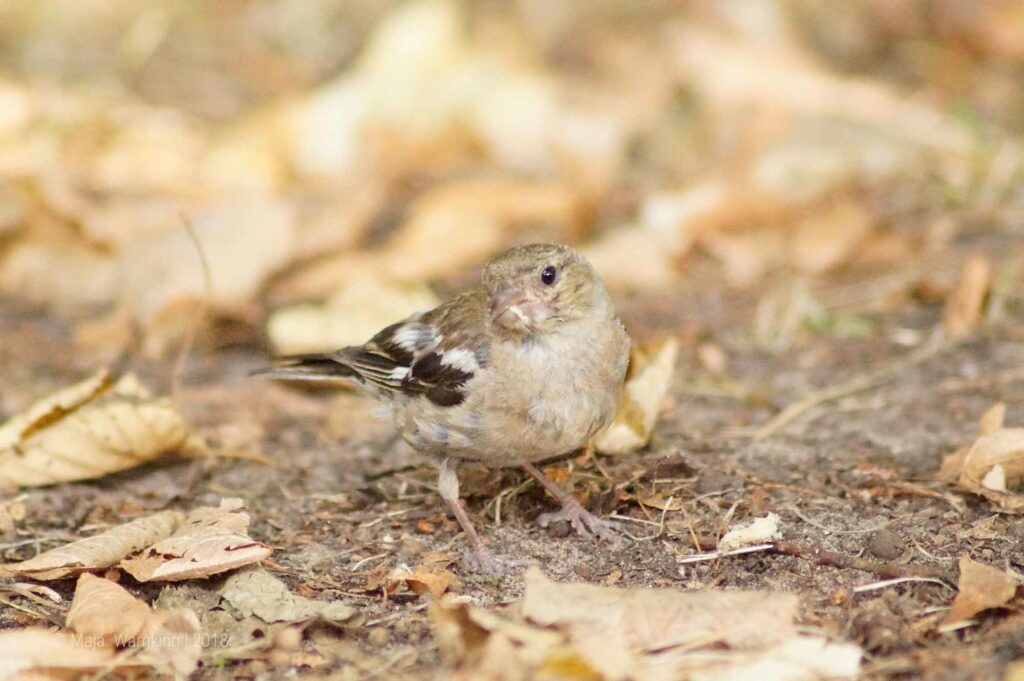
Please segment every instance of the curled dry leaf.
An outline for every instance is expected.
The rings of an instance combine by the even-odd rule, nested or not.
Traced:
[[[1013,598],[1018,586],[1017,580],[1006,572],[972,560],[966,556],[961,556],[959,563],[960,575],[957,586],[958,593],[950,609],[940,624],[940,629],[949,630],[959,628],[968,620],[982,611],[1003,606]]]
[[[237,614],[243,617],[255,616],[269,624],[282,623],[297,623],[312,620],[319,620],[340,626],[355,623],[357,613],[351,606],[340,602],[327,602],[317,601],[292,593],[283,582],[260,568],[251,568],[233,575],[226,580],[219,593],[222,599],[232,607]]]
[[[186,424],[168,401],[154,399],[133,374],[127,374],[115,381],[104,370],[39,402],[0,426],[0,485],[16,486],[43,485],[94,478],[131,468],[163,455],[194,446]]]
[[[679,349],[679,341],[673,338],[651,346],[634,348],[631,357],[630,373],[625,384],[617,413],[612,423],[594,438],[593,444],[598,451],[610,454],[619,454],[634,451],[646,445],[650,438],[663,401],[667,393],[674,371]]]
[[[66,627],[81,635],[93,638],[100,646],[123,647],[132,643],[147,628],[152,612],[148,605],[135,597],[117,583],[86,573],[79,576],[74,597],[66,618]]]
[[[0,574],[43,580],[57,579],[86,571],[99,570],[116,565],[123,558],[171,535],[184,517],[180,511],[165,511],[112,528],[104,532],[43,553],[26,561],[0,566]]]
[[[23,629],[0,632],[0,681],[27,679],[75,678],[79,675],[107,668],[113,657],[113,650],[81,645],[74,638],[62,633],[36,628]]]
[[[1024,512],[1024,494],[1020,494],[1020,486],[1024,479],[1024,428],[1001,428],[987,435],[981,435],[965,453],[957,481],[960,486],[969,491],[986,497],[1003,511]]]
[[[433,552],[426,555],[421,563],[414,568],[403,565],[398,566],[391,570],[384,578],[380,586],[385,595],[396,593],[402,585],[406,586],[414,593],[418,595],[429,594],[437,598],[441,596],[447,591],[457,589],[461,584],[460,580],[450,571],[445,568],[453,561],[448,555]]]
[[[985,300],[992,282],[992,274],[991,265],[983,256],[975,255],[966,260],[959,282],[947,300],[943,316],[943,328],[948,336],[955,339],[967,336],[975,329],[981,320]]]
[[[72,604],[67,616],[67,627],[92,646],[107,649],[115,647],[130,649],[126,664],[150,666],[157,669],[166,669],[180,677],[188,676],[197,667],[202,648],[201,627],[195,612],[184,608],[169,610],[154,610],[116,583],[90,574],[82,574],[79,579]]]
[[[249,515],[235,511],[243,505],[239,499],[224,499],[219,508],[203,507],[189,512],[179,528],[170,536],[145,549],[140,555],[121,561],[120,566],[139,581],[174,581],[208,576],[263,560],[272,553],[270,547],[246,535],[249,523]]]
[[[320,351],[364,343],[382,328],[417,312],[435,307],[439,301],[427,286],[419,285],[399,285],[386,282],[373,274],[346,282],[336,294],[323,305],[299,305],[283,308],[273,313],[267,323],[268,335],[276,352],[286,354]]]

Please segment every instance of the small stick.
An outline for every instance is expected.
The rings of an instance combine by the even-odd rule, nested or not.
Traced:
[[[873,388],[895,378],[897,373],[924,360],[938,352],[945,344],[944,337],[937,334],[923,344],[906,355],[869,373],[857,376],[836,386],[814,392],[789,405],[756,432],[754,436],[754,440],[763,440],[782,430],[794,420],[813,407],[865,390]]]
[[[910,577],[934,579],[949,582],[954,581],[951,575],[945,571],[892,563],[882,563],[858,557],[846,555],[818,547],[812,547],[788,541],[777,541],[774,545],[775,552],[781,554],[813,561],[821,565],[872,573],[884,578],[901,578]]]
[[[171,396],[177,396],[180,391],[181,379],[189,356],[195,341],[199,326],[203,322],[207,312],[209,302],[212,298],[212,283],[211,270],[205,252],[190,220],[182,213],[181,218],[185,231],[195,247],[199,258],[204,282],[204,289],[205,297],[198,313],[187,328],[185,337],[176,359],[171,378]]]

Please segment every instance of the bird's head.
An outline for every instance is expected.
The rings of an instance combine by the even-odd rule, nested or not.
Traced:
[[[483,271],[482,280],[488,292],[491,323],[503,332],[519,336],[531,336],[549,332],[566,322],[581,318],[607,299],[603,286],[596,272],[587,260],[567,246],[558,244],[529,244],[513,248],[490,262]]]

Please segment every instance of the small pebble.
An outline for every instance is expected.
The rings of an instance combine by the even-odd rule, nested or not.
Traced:
[[[894,560],[900,557],[904,551],[905,543],[903,539],[896,533],[890,530],[884,529],[876,531],[872,534],[868,542],[867,547],[868,552],[879,559],[889,561]]]

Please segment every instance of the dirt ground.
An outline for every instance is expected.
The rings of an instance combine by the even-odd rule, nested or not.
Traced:
[[[960,555],[1020,571],[1024,527],[1017,517],[995,514],[988,503],[930,481],[944,456],[973,439],[979,417],[993,402],[1004,401],[1011,416],[1024,412],[1020,367],[1024,352],[1024,332],[1018,323],[983,330],[961,342],[928,340],[942,309],[937,303],[909,298],[876,319],[875,332],[846,339],[827,332],[806,335],[784,352],[759,351],[751,339],[752,295],[732,293],[712,279],[670,296],[634,298],[620,302],[621,313],[635,333],[647,336],[681,328],[686,344],[666,407],[649,448],[620,458],[581,456],[553,464],[588,507],[618,519],[628,539],[619,546],[577,538],[564,525],[541,529],[533,522],[553,501],[519,471],[463,470],[463,494],[486,539],[498,553],[539,563],[551,578],[626,586],[779,590],[800,593],[802,627],[849,638],[865,649],[864,678],[999,679],[1008,663],[1024,655],[1022,615],[1014,609],[981,614],[975,627],[937,634],[934,627],[951,598]],[[265,359],[263,348],[246,345],[218,350],[203,348],[194,356],[175,400],[208,437],[245,441],[268,457],[266,463],[229,458],[166,461],[100,480],[29,491],[26,502],[40,546],[151,511],[241,497],[253,514],[253,535],[275,548],[268,567],[302,595],[352,603],[365,614],[365,624],[338,641],[335,660],[364,659],[353,677],[432,678],[439,660],[422,598],[407,592],[384,598],[371,577],[436,550],[458,557],[467,543],[435,494],[433,467],[396,441],[360,398],[301,393],[246,378]],[[5,299],[0,362],[5,368],[4,414],[26,397],[74,380],[88,369],[67,353],[69,327],[56,319]],[[785,548],[705,562],[680,562],[715,541],[728,525],[770,511],[781,515]],[[457,591],[486,605],[510,602],[523,590],[521,572],[498,578],[476,574],[456,562],[452,569],[463,582]],[[752,436],[784,406],[820,389],[844,385],[870,374],[878,378],[812,407],[768,438]],[[714,377],[696,360],[696,342],[715,342],[729,360],[727,371]],[[129,362],[156,385],[169,381],[168,364]],[[35,541],[4,545],[5,562],[35,554]],[[229,662],[233,675],[260,675],[265,660]],[[1007,245],[986,237],[958,244],[959,250],[996,250]],[[0,626],[24,626],[25,614],[2,607]],[[932,578],[884,586],[885,578],[922,574]],[[219,670],[206,667],[197,678],[217,678]],[[382,665],[376,674],[366,669],[366,656]],[[853,279],[830,291],[866,285]],[[663,511],[637,500],[661,499]],[[917,348],[893,342],[893,338],[912,339]],[[69,583],[56,588],[70,597]]]
[[[285,386],[249,377],[271,357],[363,342],[372,331],[472,285],[482,264],[513,244],[539,240],[567,242],[592,260],[637,345],[677,338],[681,353],[648,445],[618,457],[583,450],[546,464],[547,473],[591,510],[620,524],[622,544],[580,539],[565,525],[537,526],[556,501],[518,469],[461,469],[463,501],[494,552],[538,565],[554,581],[711,591],[762,589],[799,595],[799,639],[815,634],[860,646],[862,679],[1024,679],[1022,517],[935,475],[947,456],[977,440],[981,416],[1003,402],[1007,429],[1024,426],[1024,12],[1004,1],[612,0],[395,0],[211,0],[0,3],[0,425],[57,390],[102,370],[135,373],[157,401],[166,397],[206,448],[204,457],[170,454],[141,466],[89,480],[0,491],[0,564],[13,563],[164,509],[189,510],[241,497],[251,519],[250,536],[274,549],[262,566],[299,596],[353,607],[359,626],[296,625],[287,665],[268,654],[274,631],[252,630],[252,649],[207,650],[192,678],[432,679],[449,663],[428,597],[389,576],[428,563],[452,572],[445,595],[496,613],[524,594],[523,569],[497,578],[466,569],[467,542],[436,493],[434,466],[407,448],[359,395]],[[0,638],[63,631],[75,580],[47,582],[63,600],[30,599],[0,577]],[[943,632],[965,556],[994,569],[1016,595]],[[772,512],[781,519],[782,540],[750,554],[704,559],[728,529]],[[150,605],[166,591],[117,571],[109,576]],[[21,439],[0,429],[0,464],[19,461]],[[214,593],[226,577],[189,580],[183,588]],[[1024,509],[1020,471],[1011,471],[1007,496]]]

